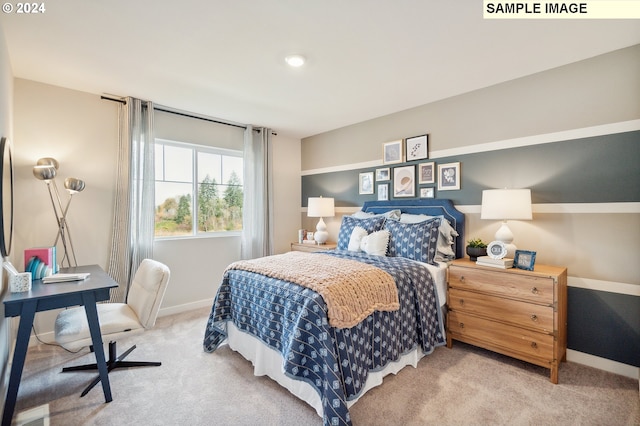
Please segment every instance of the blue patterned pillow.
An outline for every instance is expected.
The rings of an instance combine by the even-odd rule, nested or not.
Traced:
[[[383,228],[389,230],[391,235],[389,241],[388,256],[393,257],[403,257],[431,264],[435,264],[434,258],[436,254],[440,222],[440,218],[436,217],[419,223],[412,224],[395,221],[387,221]]]
[[[357,226],[364,228],[368,234],[382,229],[386,218],[383,216],[377,216],[365,219],[358,219],[351,216],[343,216],[343,217],[338,237],[337,249],[347,250],[353,229]]]

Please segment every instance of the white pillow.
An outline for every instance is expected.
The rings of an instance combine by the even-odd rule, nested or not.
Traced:
[[[363,210],[361,210],[352,214],[351,216],[358,219],[364,219],[369,218],[375,216],[375,214],[362,211]]]
[[[380,230],[372,233],[366,236],[361,240],[360,249],[364,251],[370,255],[382,256],[386,256],[388,244],[389,243],[390,233],[388,230]]]
[[[436,216],[430,216],[422,214],[414,214],[402,213],[400,218],[400,222],[403,223],[414,224],[423,222],[432,218]]]
[[[353,230],[349,240],[348,249],[350,251],[360,251],[361,241],[363,238],[367,236],[367,231],[363,228],[359,226],[355,226]]]
[[[446,219],[442,218],[439,230],[439,234],[437,244],[435,261],[447,261],[455,259],[455,253],[453,249],[454,237],[460,236],[457,232]]]
[[[378,216],[383,216],[389,219],[400,220],[400,210],[391,210],[381,214],[377,214],[368,212],[365,212],[361,210],[352,214],[351,216],[358,219],[364,219],[373,217]]]

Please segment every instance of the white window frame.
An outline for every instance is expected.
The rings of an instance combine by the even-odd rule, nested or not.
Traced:
[[[215,238],[224,237],[241,236],[242,231],[222,231],[200,232],[198,230],[198,152],[243,158],[243,151],[196,144],[165,139],[160,138],[156,138],[154,142],[156,150],[159,144],[181,148],[192,149],[192,154],[191,158],[192,164],[192,194],[193,194],[191,206],[192,210],[192,230],[190,235],[160,236],[155,236],[155,229],[154,232],[154,240],[188,239],[201,238]],[[154,180],[154,188],[155,182],[159,181],[156,176]],[[165,162],[163,162],[163,169],[165,166]],[[242,186],[244,192],[244,181]],[[163,182],[170,182],[162,179]],[[154,211],[157,206],[154,205]],[[158,203],[157,199],[154,204]]]

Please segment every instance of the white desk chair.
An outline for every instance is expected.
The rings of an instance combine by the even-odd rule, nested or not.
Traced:
[[[170,276],[169,268],[162,263],[149,259],[144,259],[137,270],[129,290],[126,303],[108,303],[98,304],[97,309],[102,337],[109,339],[109,358],[107,362],[108,371],[118,368],[124,368],[144,366],[160,366],[161,362],[148,362],[122,361],[125,357],[135,349],[135,345],[117,357],[115,338],[142,332],[154,326],[158,313]],[[60,312],[55,323],[55,340],[63,347],[71,351],[75,351],[87,346],[91,346],[91,338],[84,307],[76,307]],[[62,372],[93,370],[97,370],[96,363],[63,368]],[[80,396],[85,396],[100,380],[99,375],[83,392]]]

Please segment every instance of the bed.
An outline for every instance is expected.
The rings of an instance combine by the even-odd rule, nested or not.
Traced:
[[[463,256],[464,244],[464,215],[455,208],[450,200],[421,199],[366,202],[359,213],[343,217],[336,250],[314,253],[291,253],[231,264],[225,273],[207,322],[203,344],[205,351],[212,352],[224,343],[254,364],[254,374],[268,376],[311,405],[323,419],[325,425],[350,425],[349,407],[370,389],[380,384],[385,375],[397,372],[409,365],[416,367],[419,359],[446,343],[443,311],[446,299],[446,261]],[[284,269],[276,273],[276,265],[290,261],[289,256],[299,262],[332,265],[328,270],[357,265],[347,285],[357,285],[366,280],[359,275],[358,268],[391,277],[397,291],[397,307],[391,307],[396,301],[375,302],[380,309],[367,310],[347,318],[335,312],[335,304],[329,300],[323,288],[295,284]],[[379,235],[390,235],[383,256],[372,254],[370,250]],[[267,266],[267,270],[255,269],[257,262]],[[412,244],[417,233],[422,244]],[[356,234],[364,235],[357,241]]]

